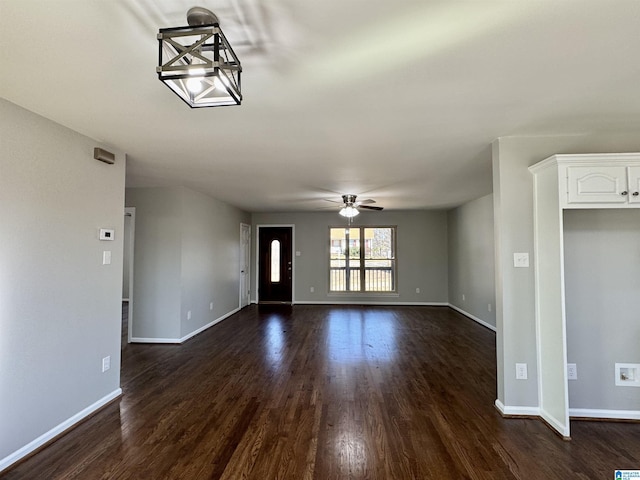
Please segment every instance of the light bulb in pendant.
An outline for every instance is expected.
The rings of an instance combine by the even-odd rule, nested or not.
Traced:
[[[202,91],[203,87],[203,81],[205,70],[201,68],[197,68],[189,71],[190,77],[186,82],[186,86],[190,93],[196,94]]]
[[[200,77],[192,77],[194,78],[189,78],[186,83],[187,88],[191,93],[196,94],[202,91],[203,86],[202,85],[202,78]]]

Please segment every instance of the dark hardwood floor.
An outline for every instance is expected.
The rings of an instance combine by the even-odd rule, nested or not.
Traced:
[[[495,398],[495,334],[446,307],[349,307],[303,306],[272,308],[251,306],[181,345],[128,345],[123,343],[122,385],[124,396],[40,452],[0,476],[5,480],[24,479],[393,479],[612,479],[615,469],[640,469],[640,424],[596,422],[572,422],[572,441],[564,441],[537,419],[503,419],[493,405]]]

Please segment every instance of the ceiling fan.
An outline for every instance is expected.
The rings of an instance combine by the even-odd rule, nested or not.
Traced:
[[[339,214],[345,217],[350,218],[354,217],[359,214],[359,209],[366,209],[370,210],[379,211],[383,210],[383,207],[370,205],[373,203],[377,203],[372,199],[366,199],[361,201],[357,201],[357,195],[351,194],[346,194],[342,196],[344,206],[339,212]]]

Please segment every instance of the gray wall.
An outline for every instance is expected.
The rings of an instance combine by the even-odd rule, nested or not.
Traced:
[[[126,205],[136,208],[132,336],[135,341],[178,341],[239,307],[239,263],[240,223],[249,223],[250,216],[238,209],[205,195],[183,187],[159,187],[155,188],[131,188],[126,190]],[[215,307],[210,310],[211,301]],[[187,318],[190,310],[191,318]]]
[[[502,137],[493,143],[494,211],[496,253],[496,303],[498,398],[505,406],[538,407],[536,341],[534,300],[535,296],[533,268],[513,268],[513,252],[529,252],[533,266],[533,182],[528,167],[556,153],[600,153],[640,151],[640,134],[622,135],[588,135],[525,137]],[[528,380],[515,380],[515,363],[528,363]]]
[[[227,204],[197,192],[187,189],[182,189],[182,251],[181,290],[182,294],[181,333],[183,337],[216,319],[225,315],[239,307],[240,257],[240,223],[250,223],[250,215]],[[192,320],[187,320],[187,310],[192,310]],[[214,303],[214,310],[210,311],[210,302]]]
[[[342,302],[369,303],[448,303],[447,262],[447,215],[445,211],[401,211],[363,212],[355,218],[354,225],[397,225],[397,256],[398,296],[389,296],[329,294],[328,285],[329,226],[346,226],[346,220],[336,212],[302,213],[261,213],[252,215],[254,245],[252,249],[252,301],[256,300],[255,291],[256,271],[255,252],[256,226],[272,224],[295,224],[295,242],[294,249],[302,254],[295,257],[294,287],[295,291],[294,301],[301,302],[337,303]],[[314,287],[316,292],[310,293],[310,287]],[[416,293],[416,288],[420,288],[420,293]]]
[[[569,383],[569,408],[625,410],[638,410],[640,405],[640,388],[615,386],[614,371],[615,363],[640,363],[640,210],[568,210],[564,214],[565,276],[567,330],[567,354],[569,363],[577,363],[578,379]]]
[[[493,203],[493,195],[490,194],[463,205],[448,212],[448,244],[449,260],[448,264],[449,296],[449,302],[454,306],[481,321],[495,327],[495,291]]]
[[[116,151],[116,163],[111,166],[93,159],[93,147],[98,146],[113,149],[0,99],[0,433],[0,461],[66,421],[86,408],[119,390],[121,317],[122,249],[125,167],[123,154]],[[97,240],[100,227],[115,229],[115,240],[107,242]],[[112,251],[112,264],[102,265],[102,250]],[[102,374],[102,358],[111,355],[111,369]]]
[[[181,187],[166,187],[164,188],[126,188],[126,206],[136,208],[135,228],[133,297],[132,338],[176,339],[180,338],[181,290],[180,282],[182,237],[181,230]]]

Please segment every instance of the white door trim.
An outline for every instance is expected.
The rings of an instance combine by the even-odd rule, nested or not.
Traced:
[[[251,261],[250,257],[251,253],[251,239],[252,233],[251,225],[244,223],[240,223],[240,262],[239,269],[240,273],[239,292],[239,308],[241,309],[250,304],[250,294],[243,292],[243,274],[246,281],[244,285],[248,288],[250,287],[250,277],[251,269],[250,267]],[[248,229],[248,243],[246,247],[244,247],[243,236],[243,230]],[[244,260],[245,265],[243,265],[243,257],[247,256]],[[243,273],[243,267],[246,271]]]
[[[128,311],[128,328],[127,339],[128,343],[132,343],[134,298],[134,258],[135,236],[135,215],[136,207],[125,207],[124,211],[124,215],[130,217],[129,245],[125,245],[124,248],[127,248],[129,252],[129,269],[128,276],[129,274]]]

